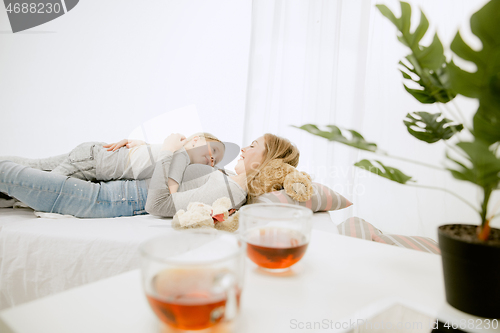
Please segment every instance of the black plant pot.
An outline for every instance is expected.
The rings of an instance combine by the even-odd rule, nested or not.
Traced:
[[[481,317],[492,318],[500,318],[500,246],[472,242],[450,234],[448,230],[453,226],[456,232],[461,229],[478,227],[470,225],[454,224],[454,225],[443,225],[438,227],[439,246],[441,251],[446,297],[447,302],[454,307],[464,312]],[[500,232],[500,230],[491,228],[496,232]]]

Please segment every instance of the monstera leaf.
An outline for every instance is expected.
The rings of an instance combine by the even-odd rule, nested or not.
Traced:
[[[330,141],[334,141],[339,142],[352,147],[373,152],[377,150],[377,146],[375,143],[367,142],[362,135],[357,132],[353,130],[344,130],[351,133],[351,137],[350,139],[344,136],[341,130],[337,126],[333,125],[329,125],[325,126],[331,131],[323,131],[319,129],[316,125],[312,124],[306,124],[300,127],[292,125],[290,126],[304,130],[310,133],[327,139]]]
[[[412,53],[405,58],[408,63],[399,62],[403,69],[401,71],[404,78],[412,81],[418,84],[423,89],[411,89],[404,85],[406,90],[422,103],[433,103],[437,102],[446,103],[455,97],[456,93],[451,89],[449,79],[446,60],[444,52],[443,46],[436,33],[431,44],[426,47],[419,44],[420,41],[426,33],[430,24],[422,11],[421,12],[420,22],[414,32],[410,32],[411,18],[411,6],[407,3],[401,1],[401,17],[397,18],[385,5],[376,5],[380,12],[392,22],[396,26],[400,33],[397,39],[402,43],[411,49]]]
[[[473,73],[462,70],[452,62],[449,65],[449,72],[452,88],[458,93],[468,97],[479,99],[480,105],[474,118],[474,135],[488,143],[500,141],[500,32],[500,1],[490,1],[482,8],[471,16],[470,22],[472,33],[478,37],[482,44],[481,50],[475,51],[463,41],[461,34],[457,33],[451,45],[451,50],[459,57],[476,65],[477,70]]]
[[[382,162],[375,160],[383,169],[383,170],[373,164],[368,160],[364,159],[354,164],[355,166],[369,171],[380,176],[385,178],[396,182],[401,184],[405,184],[409,181],[415,181],[410,179],[413,178],[405,174],[399,170],[395,168],[389,167],[383,164]]]
[[[452,137],[455,133],[460,132],[463,128],[463,124],[455,124],[457,125],[449,124],[454,121],[443,117],[440,121],[441,113],[432,114],[427,112],[411,112],[413,113],[408,113],[403,121],[407,128],[410,134],[418,139],[429,143],[433,143],[442,140],[447,140]]]
[[[500,160],[496,156],[489,148],[488,144],[480,140],[476,140],[472,142],[460,142],[456,145],[467,155],[467,165],[458,161],[447,154],[447,158],[456,164],[457,169],[448,169],[456,179],[472,182],[483,188],[496,188],[500,181]]]

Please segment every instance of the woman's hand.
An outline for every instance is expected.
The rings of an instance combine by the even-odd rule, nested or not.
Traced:
[[[186,138],[184,135],[177,133],[173,133],[168,136],[164,141],[162,148],[164,150],[168,150],[172,152],[174,152],[178,150],[182,147],[183,147],[186,142]]]
[[[106,145],[103,145],[104,148],[109,148],[108,151],[114,151],[124,146],[128,148],[132,148],[137,146],[144,145],[147,143],[141,140],[134,140],[124,139],[118,142]]]

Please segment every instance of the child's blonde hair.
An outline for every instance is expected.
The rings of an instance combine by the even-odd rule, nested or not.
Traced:
[[[225,147],[224,143],[215,136],[213,134],[206,132],[197,132],[188,137],[186,142],[190,142],[195,136],[198,136],[203,138],[207,141],[215,142],[219,142],[223,144],[224,148],[226,148]]]

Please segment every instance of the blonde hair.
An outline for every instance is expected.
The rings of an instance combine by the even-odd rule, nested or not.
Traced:
[[[275,159],[281,159],[286,163],[294,167],[298,166],[300,153],[297,147],[291,143],[288,139],[280,137],[270,133],[264,134],[265,144],[265,149],[263,155],[264,158],[262,163],[258,166],[246,172],[247,176],[247,187],[248,191],[247,196],[247,202],[250,202],[252,199],[261,194],[260,185],[255,180],[261,170],[267,166],[269,162]]]
[[[224,143],[215,136],[213,134],[206,132],[197,132],[188,137],[186,142],[190,142],[195,136],[198,136],[203,138],[207,141],[215,142],[219,142],[223,144],[224,148],[226,148],[225,147]]]

